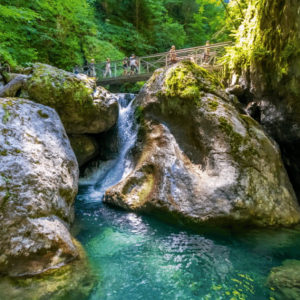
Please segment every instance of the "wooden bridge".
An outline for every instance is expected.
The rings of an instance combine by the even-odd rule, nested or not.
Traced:
[[[134,74],[130,75],[130,68],[128,65],[128,74],[125,74],[123,67],[123,60],[111,61],[111,77],[105,77],[106,62],[96,63],[92,63],[86,66],[79,67],[77,66],[73,69],[75,73],[82,73],[92,77],[96,77],[97,81],[97,85],[103,86],[110,85],[120,85],[129,82],[147,81],[157,69],[171,65],[173,63],[170,58],[170,52],[165,52],[146,56],[136,57],[137,65],[137,70]],[[209,45],[183,49],[175,51],[177,59],[177,62],[184,60],[190,60],[210,71],[218,71],[222,69],[222,65],[219,63],[219,59],[225,54],[225,47],[230,45],[233,42],[222,42],[224,43],[213,44]],[[204,54],[207,48],[209,48],[209,56],[205,56]]]

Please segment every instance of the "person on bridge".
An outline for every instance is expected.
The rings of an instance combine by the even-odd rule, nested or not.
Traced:
[[[177,61],[177,56],[175,46],[173,45],[169,51],[170,55],[170,59],[171,63],[176,63]]]
[[[128,67],[128,59],[126,56],[123,61],[123,71],[124,69],[123,75],[127,75]]]
[[[129,59],[129,64],[131,69],[131,73],[128,75],[134,75],[132,74],[138,73],[138,69],[137,66],[138,64],[136,59],[135,54],[132,54],[130,58]]]
[[[105,70],[104,76],[105,78],[108,73],[110,78],[112,76],[111,73],[111,62],[110,58],[107,58]]]
[[[90,70],[90,77],[96,77],[95,64],[95,59],[91,59]]]
[[[208,64],[208,62],[210,55],[210,46],[209,48],[210,44],[210,41],[207,41],[205,46],[203,58],[204,64]]]

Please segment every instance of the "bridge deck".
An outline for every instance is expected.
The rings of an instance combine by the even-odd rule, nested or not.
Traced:
[[[135,83],[141,81],[147,81],[154,74],[152,73],[146,73],[142,74],[138,74],[121,76],[114,78],[116,77],[111,77],[107,78],[97,79],[97,84],[98,86],[115,85],[122,85],[126,83]],[[211,72],[215,71],[219,71],[222,69],[222,65],[214,65],[216,66],[208,65],[202,65],[200,66],[204,68]]]
[[[96,63],[92,63],[86,66],[80,67],[76,66],[73,71],[77,73],[82,73],[92,77],[95,77],[98,85],[121,85],[128,82],[132,82],[145,81],[149,79],[156,69],[169,66],[172,64],[171,58],[169,52],[165,52],[146,56],[136,57],[136,60],[138,69],[136,73],[130,76],[124,75],[123,60],[113,61],[110,62],[110,77],[106,77],[106,62]],[[225,47],[230,45],[232,42],[225,42],[206,46],[202,46],[178,50],[176,52],[176,61],[189,60],[193,61],[197,64],[210,71],[218,71],[223,67],[218,60],[225,54]],[[208,51],[209,55],[206,55]]]

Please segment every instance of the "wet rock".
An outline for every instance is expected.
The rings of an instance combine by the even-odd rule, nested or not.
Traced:
[[[272,268],[271,272],[267,279],[267,284],[271,289],[271,295],[274,299],[279,300],[283,299],[286,300],[291,300],[300,299],[300,261],[294,260],[287,260],[283,262],[282,266]]]
[[[60,267],[76,258],[78,254],[69,232],[69,225],[74,219],[74,199],[77,193],[78,177],[78,167],[77,162],[62,124],[54,109],[24,99],[8,98],[1,98],[0,103],[0,194],[0,274],[13,277],[25,275],[32,275],[42,273],[49,269]]]
[[[92,159],[97,155],[99,151],[99,147],[97,142],[95,138],[91,136],[85,135],[69,135],[69,139],[72,147],[77,159],[79,167],[83,165]]]
[[[116,124],[118,117],[118,112],[119,108],[116,97],[103,88],[96,86],[96,82],[85,75],[80,74],[76,75],[56,68],[48,65],[40,64],[36,64],[33,68],[33,73],[27,82],[27,91],[31,100],[53,108],[57,111],[68,134],[100,133],[108,130]]]
[[[266,135],[259,124],[249,116],[241,114],[236,108],[229,95],[215,78],[203,69],[190,62],[176,64],[166,70],[157,70],[135,100],[135,115],[140,124],[137,144],[133,151],[135,167],[131,174],[118,184],[107,190],[104,202],[129,210],[150,213],[168,220],[176,220],[189,224],[231,226],[249,225],[262,226],[290,225],[300,222],[300,212],[294,192],[282,162],[277,144]]]
[[[57,300],[74,299],[87,300],[89,297],[95,285],[95,278],[91,271],[91,267],[88,262],[86,255],[81,245],[77,241],[73,240],[78,252],[78,258],[73,262],[64,266],[58,270],[50,270],[40,275],[34,277],[16,278],[0,278],[0,286],[1,294],[0,299],[23,300],[42,300],[46,299]]]

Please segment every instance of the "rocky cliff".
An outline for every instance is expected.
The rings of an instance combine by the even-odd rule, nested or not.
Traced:
[[[135,103],[136,107],[135,116],[140,123],[139,136],[134,153],[135,168],[129,176],[106,192],[105,202],[130,210],[151,213],[166,219],[180,220],[186,223],[199,225],[204,224],[227,226],[250,225],[262,226],[279,225],[290,225],[300,222],[300,212],[294,192],[282,162],[279,149],[276,143],[266,135],[261,126],[254,119],[240,112],[236,99],[227,94],[218,80],[203,69],[189,62],[185,62],[173,66],[165,70],[157,70],[137,97]]]
[[[258,1],[250,0],[245,19],[239,29],[236,45],[228,51],[229,67],[234,73],[230,89],[233,93],[237,93],[240,100],[251,107],[250,111],[262,125],[267,132],[278,142],[281,148],[284,162],[298,196],[300,196],[300,159],[298,153],[300,142],[300,104],[299,100],[300,92],[300,37],[299,33],[300,23],[299,13],[300,9],[300,0],[280,0],[270,1],[264,0]]]

